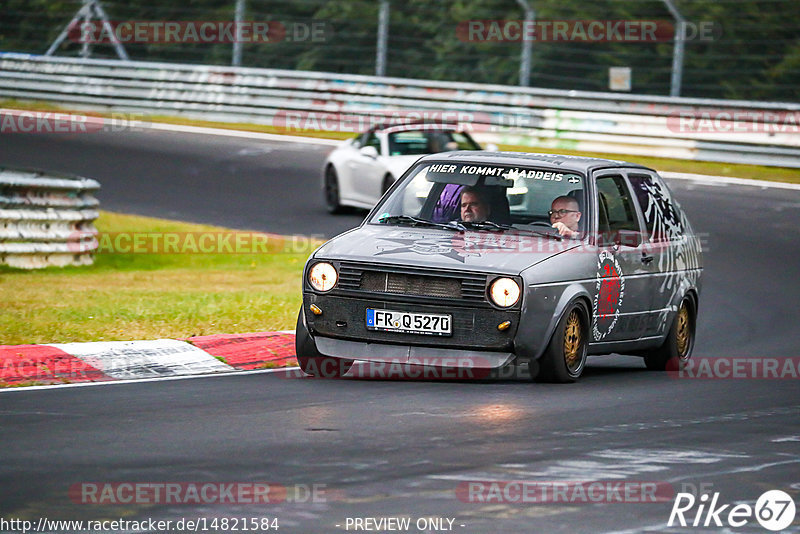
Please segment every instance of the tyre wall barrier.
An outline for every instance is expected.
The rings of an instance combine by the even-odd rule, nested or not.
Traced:
[[[31,269],[52,266],[89,265],[93,263],[93,252],[98,248],[97,231],[92,222],[98,217],[99,203],[93,193],[100,188],[100,184],[94,180],[23,169],[6,168],[0,168],[0,263],[18,268]]]

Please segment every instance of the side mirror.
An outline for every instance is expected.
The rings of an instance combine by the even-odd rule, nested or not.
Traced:
[[[370,158],[375,159],[379,156],[377,149],[373,146],[369,145],[371,146],[365,146],[361,148],[360,149],[360,153],[365,156]]]

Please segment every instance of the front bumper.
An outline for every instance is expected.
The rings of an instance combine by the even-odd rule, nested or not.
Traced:
[[[514,359],[514,339],[520,316],[519,310],[501,310],[489,307],[472,307],[441,304],[424,304],[315,294],[309,292],[304,294],[303,313],[307,330],[319,353],[326,356],[357,360],[420,364],[430,366],[492,368],[501,367]],[[445,313],[453,316],[453,331],[451,337],[376,331],[366,329],[366,308],[384,309],[439,314]],[[322,315],[314,315],[308,310],[313,303],[322,310]],[[502,332],[497,326],[504,321],[511,321],[511,326]]]

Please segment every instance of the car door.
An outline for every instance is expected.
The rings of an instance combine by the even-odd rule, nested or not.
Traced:
[[[651,306],[652,312],[647,325],[645,335],[662,335],[670,322],[670,305],[676,301],[676,292],[680,289],[677,279],[680,275],[681,248],[685,245],[686,234],[679,206],[672,198],[670,191],[655,172],[636,169],[626,173],[641,211],[646,233],[645,254],[651,258],[653,274],[651,288],[652,301]]]
[[[597,235],[596,239],[598,255],[595,292],[593,307],[592,342],[603,343],[638,339],[642,334],[651,309],[652,261],[643,260],[645,249],[639,211],[624,173],[620,169],[595,174],[594,187]]]
[[[351,181],[354,199],[371,205],[375,204],[381,195],[381,188],[383,177],[386,172],[380,156],[384,153],[382,145],[383,136],[372,131],[366,137],[361,147],[349,162]],[[374,147],[376,156],[365,154],[363,148]]]

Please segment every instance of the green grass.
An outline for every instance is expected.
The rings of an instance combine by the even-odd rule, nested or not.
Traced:
[[[266,253],[195,253],[167,254],[123,253],[107,249],[96,255],[94,266],[57,268],[29,271],[0,266],[0,344],[14,344],[173,338],[225,333],[239,333],[293,329],[302,298],[300,284],[304,262],[319,242],[307,241],[308,247],[292,248],[278,236],[268,236]],[[102,212],[96,224],[100,232],[110,236],[120,232],[130,232],[158,234],[231,232],[224,228]]]
[[[560,148],[556,149],[532,146],[506,145],[502,144],[498,146],[501,150],[553,153],[588,156],[631,161],[662,171],[679,172],[743,178],[791,183],[800,183],[800,169],[686,160],[607,153],[584,152]],[[313,130],[296,130],[263,125],[206,121],[196,120],[180,117],[156,115],[148,115],[144,120],[154,122],[258,132],[266,133],[283,134],[332,139],[347,139],[355,135],[348,132],[324,132]],[[72,111],[102,116],[99,112],[85,112],[57,106],[51,103],[34,101],[0,100],[0,107],[31,110],[60,111]]]

